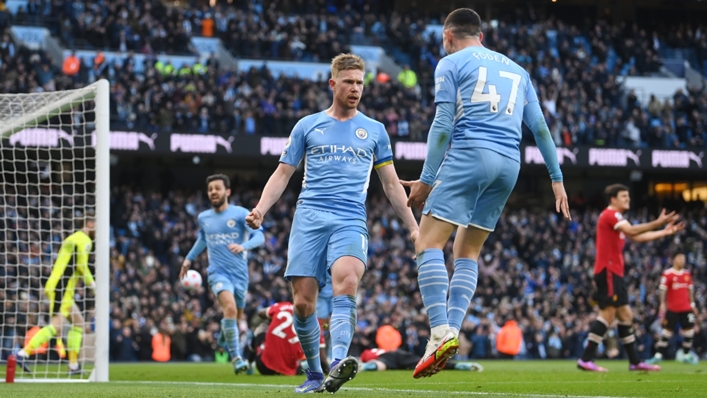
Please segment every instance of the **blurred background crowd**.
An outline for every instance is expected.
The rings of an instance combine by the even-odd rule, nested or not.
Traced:
[[[554,213],[507,209],[481,255],[479,285],[463,325],[460,358],[493,358],[497,356],[495,337],[507,321],[514,321],[524,336],[517,358],[577,358],[581,353],[594,313],[591,301],[595,226],[601,207],[577,198],[573,204],[573,221],[562,220]],[[114,188],[111,197],[111,359],[117,361],[150,360],[154,337],[171,336],[171,360],[214,361],[220,350],[216,343],[222,314],[215,297],[207,288],[207,258],[204,252],[192,266],[204,276],[204,287],[196,292],[183,289],[177,279],[181,261],[196,240],[196,214],[210,206],[203,191],[141,192],[126,186]],[[351,354],[356,355],[366,348],[375,348],[378,328],[391,324],[401,334],[402,348],[422,355],[429,336],[427,319],[416,282],[416,268],[408,235],[382,193],[368,197],[369,261],[358,298],[358,322]],[[671,203],[671,208],[681,209],[688,224],[684,234],[647,244],[628,244],[625,253],[630,302],[634,309],[639,351],[644,359],[650,357],[659,332],[657,288],[662,271],[670,266],[672,254],[684,249],[696,285],[695,300],[703,304],[707,296],[707,209],[683,203]],[[46,246],[33,248],[29,235],[19,231],[39,225],[38,214],[26,213],[22,204],[8,199],[0,209],[5,242],[16,242],[3,250],[2,286],[4,326],[9,329],[38,322],[33,314],[29,320],[25,315],[41,298],[40,280],[44,282],[60,243],[59,230],[52,230],[55,238],[45,238]],[[297,192],[287,191],[268,215],[264,225],[266,244],[249,253],[250,284],[244,320],[240,323],[245,343],[250,335],[249,321],[259,310],[280,301],[292,300],[284,275],[289,231]],[[707,308],[701,305],[695,347],[698,354],[707,356]],[[260,191],[245,188],[235,190],[231,202],[249,207],[257,200]],[[658,213],[659,207],[654,203],[631,211],[631,222],[646,222]],[[623,355],[614,335],[610,335],[602,349],[602,356],[613,357]],[[4,336],[24,336],[20,328],[4,331]],[[451,242],[445,251],[451,259]]]
[[[275,77],[266,67],[241,71],[220,69],[216,58],[200,59],[189,43],[191,36],[219,37],[236,58],[328,62],[337,53],[349,51],[349,45],[360,43],[382,46],[404,70],[396,77],[370,70],[360,110],[385,124],[391,135],[416,141],[425,140],[433,114],[433,73],[439,59],[445,55],[436,31],[426,27],[442,23],[445,15],[424,15],[413,12],[402,15],[382,1],[361,1],[344,5],[334,1],[268,1],[237,1],[230,5],[167,7],[160,1],[106,1],[32,0],[15,15],[0,10],[0,32],[12,22],[47,26],[66,48],[121,51],[125,59],[109,63],[100,55],[91,60],[76,56],[66,57],[73,66],[55,64],[47,54],[15,47],[6,31],[0,43],[0,92],[11,93],[49,91],[80,87],[106,76],[112,82],[111,110],[114,128],[154,132],[187,131],[205,133],[287,135],[298,118],[328,107],[328,83],[297,78]],[[510,57],[528,70],[535,84],[556,144],[634,147],[707,147],[707,97],[704,86],[676,92],[672,98],[639,100],[636,94],[620,85],[623,76],[651,76],[661,71],[661,55],[677,54],[691,61],[700,72],[707,63],[707,37],[702,26],[681,25],[658,31],[627,23],[613,26],[601,21],[575,26],[554,18],[540,20],[531,6],[526,10],[511,10],[484,27],[485,45]],[[195,63],[178,68],[156,61],[155,54],[193,54]],[[147,55],[144,68],[136,68],[134,53]]]
[[[434,113],[432,74],[443,53],[440,37],[428,27],[442,23],[445,15],[424,15],[413,10],[404,14],[392,10],[393,2],[355,0],[236,1],[211,7],[186,0],[178,9],[157,0],[31,0],[14,15],[0,2],[0,93],[38,93],[82,87],[103,77],[111,81],[111,129],[167,134],[177,132],[286,136],[299,118],[330,106],[328,83],[275,75],[266,67],[241,70],[223,68],[214,56],[201,58],[188,41],[192,36],[219,37],[235,58],[325,62],[356,44],[380,45],[404,69],[397,77],[370,70],[359,110],[382,122],[392,137],[424,142]],[[483,27],[485,45],[504,54],[527,69],[534,83],[554,140],[558,146],[586,145],[620,147],[707,148],[707,92],[703,86],[675,92],[671,98],[643,100],[621,84],[621,77],[659,75],[666,54],[683,56],[701,72],[707,71],[707,35],[704,26],[678,25],[653,29],[632,24],[610,25],[602,21],[575,25],[556,18],[541,19],[532,8],[509,11]],[[503,326],[521,328],[523,339],[517,358],[578,358],[594,316],[591,303],[595,224],[604,202],[577,199],[572,203],[573,221],[562,220],[555,213],[511,206],[504,214],[481,255],[479,285],[463,326],[460,358],[497,358],[496,337]],[[131,186],[114,186],[111,196],[111,359],[115,361],[151,360],[153,339],[169,340],[171,360],[214,361],[225,355],[217,345],[221,311],[206,282],[206,254],[198,258],[193,267],[204,275],[204,288],[196,292],[183,290],[177,280],[179,265],[196,238],[196,215],[209,206],[204,191],[151,192]],[[62,238],[73,228],[55,221],[90,203],[78,203],[73,192],[45,202],[33,191],[11,191],[5,186],[0,199],[0,290],[3,357],[25,336],[25,326],[45,322],[33,314]],[[359,311],[352,355],[375,346],[378,328],[389,324],[401,333],[402,348],[422,355],[429,336],[426,316],[417,286],[412,244],[383,194],[376,192],[369,195],[369,262],[358,299]],[[676,251],[685,249],[699,304],[707,300],[707,211],[703,204],[669,203],[689,221],[685,232],[672,239],[637,245],[628,243],[625,254],[640,357],[650,358],[659,330],[657,319],[659,277]],[[287,191],[269,214],[265,224],[266,244],[249,253],[250,284],[246,314],[241,326],[244,342],[250,337],[249,321],[260,308],[291,298],[284,275],[288,238],[297,192]],[[123,60],[85,59],[74,54],[58,65],[47,52],[29,50],[12,41],[8,26],[15,24],[46,26],[65,48],[122,52]],[[694,350],[702,357],[707,355],[707,309],[701,305]],[[250,209],[261,193],[254,187],[235,188],[231,201]],[[658,203],[646,202],[629,213],[632,222],[644,222],[659,213]],[[194,63],[178,69],[155,58],[157,54],[193,55]],[[603,357],[623,356],[621,345],[611,333],[600,350]],[[92,299],[81,292],[78,301],[90,311]],[[147,55],[145,65],[136,65],[136,54]]]

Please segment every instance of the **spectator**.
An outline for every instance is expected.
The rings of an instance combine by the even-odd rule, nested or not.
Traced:
[[[81,62],[77,56],[75,51],[72,51],[71,55],[65,58],[62,69],[63,73],[67,76],[71,76],[72,77],[76,76],[79,72],[81,64]]]
[[[403,68],[398,75],[397,79],[399,83],[403,85],[407,89],[413,89],[417,84],[417,76],[414,71],[411,70],[409,65],[406,64]]]
[[[161,328],[152,338],[152,360],[159,362],[168,362],[171,358],[171,338],[166,330]]]
[[[496,338],[496,349],[499,354],[499,357],[509,359],[513,359],[520,352],[520,348],[523,341],[522,332],[515,320],[509,319],[500,330]]]

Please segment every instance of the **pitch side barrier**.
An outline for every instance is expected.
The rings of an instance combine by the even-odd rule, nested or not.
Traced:
[[[191,133],[166,133],[127,131],[110,131],[110,151],[118,153],[133,153],[137,155],[155,156],[166,155],[190,155],[249,158],[265,157],[279,157],[287,144],[288,137],[272,137],[237,135]],[[562,168],[598,169],[615,168],[649,171],[665,170],[670,171],[707,171],[707,149],[676,149],[582,147],[557,147],[557,156]],[[14,134],[3,142],[5,149],[16,147],[34,147],[50,150],[70,150],[74,148],[85,147],[88,142],[95,147],[95,134],[83,134],[79,132],[38,127],[25,129]],[[426,143],[397,140],[393,139],[392,145],[395,159],[399,161],[420,162],[424,160],[426,153]],[[543,165],[544,161],[538,148],[532,145],[521,145],[521,160],[524,165]],[[356,151],[341,151],[346,155]]]

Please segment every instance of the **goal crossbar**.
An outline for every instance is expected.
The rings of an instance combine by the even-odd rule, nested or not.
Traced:
[[[59,103],[52,102],[44,104],[28,113],[15,114],[12,104],[10,106],[8,114],[0,113],[0,137],[4,139],[25,128],[32,127],[64,112],[79,104],[96,97],[97,90],[80,89],[69,93],[61,99]],[[18,94],[17,97],[26,97],[30,99],[38,94]]]

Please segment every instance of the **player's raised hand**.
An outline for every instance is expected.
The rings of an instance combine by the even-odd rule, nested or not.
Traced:
[[[556,202],[556,211],[562,213],[567,220],[571,220],[571,216],[569,208],[568,199],[567,195],[564,188],[563,182],[553,182],[552,187]]]
[[[670,212],[672,213],[668,213],[667,214],[666,209],[663,209],[657,220],[663,225],[676,221],[679,217],[679,215],[674,211]]]
[[[260,228],[263,219],[263,215],[257,208],[253,208],[251,212],[247,215],[245,219],[248,226],[253,229],[257,229]]]
[[[232,243],[227,246],[228,250],[232,252],[234,254],[238,254],[243,252],[244,250],[243,246],[240,246],[242,245],[236,243]]]
[[[676,223],[675,221],[671,221],[665,228],[664,230],[667,236],[668,235],[672,235],[684,229],[685,228],[685,224],[684,222]]]
[[[191,262],[190,260],[185,258],[182,264],[179,275],[179,280],[181,280],[185,277],[186,273],[190,268],[191,266]]]
[[[407,207],[414,207],[423,208],[426,201],[433,187],[424,183],[419,180],[411,181],[406,181],[400,180],[401,185],[410,188],[410,193],[408,197]]]

